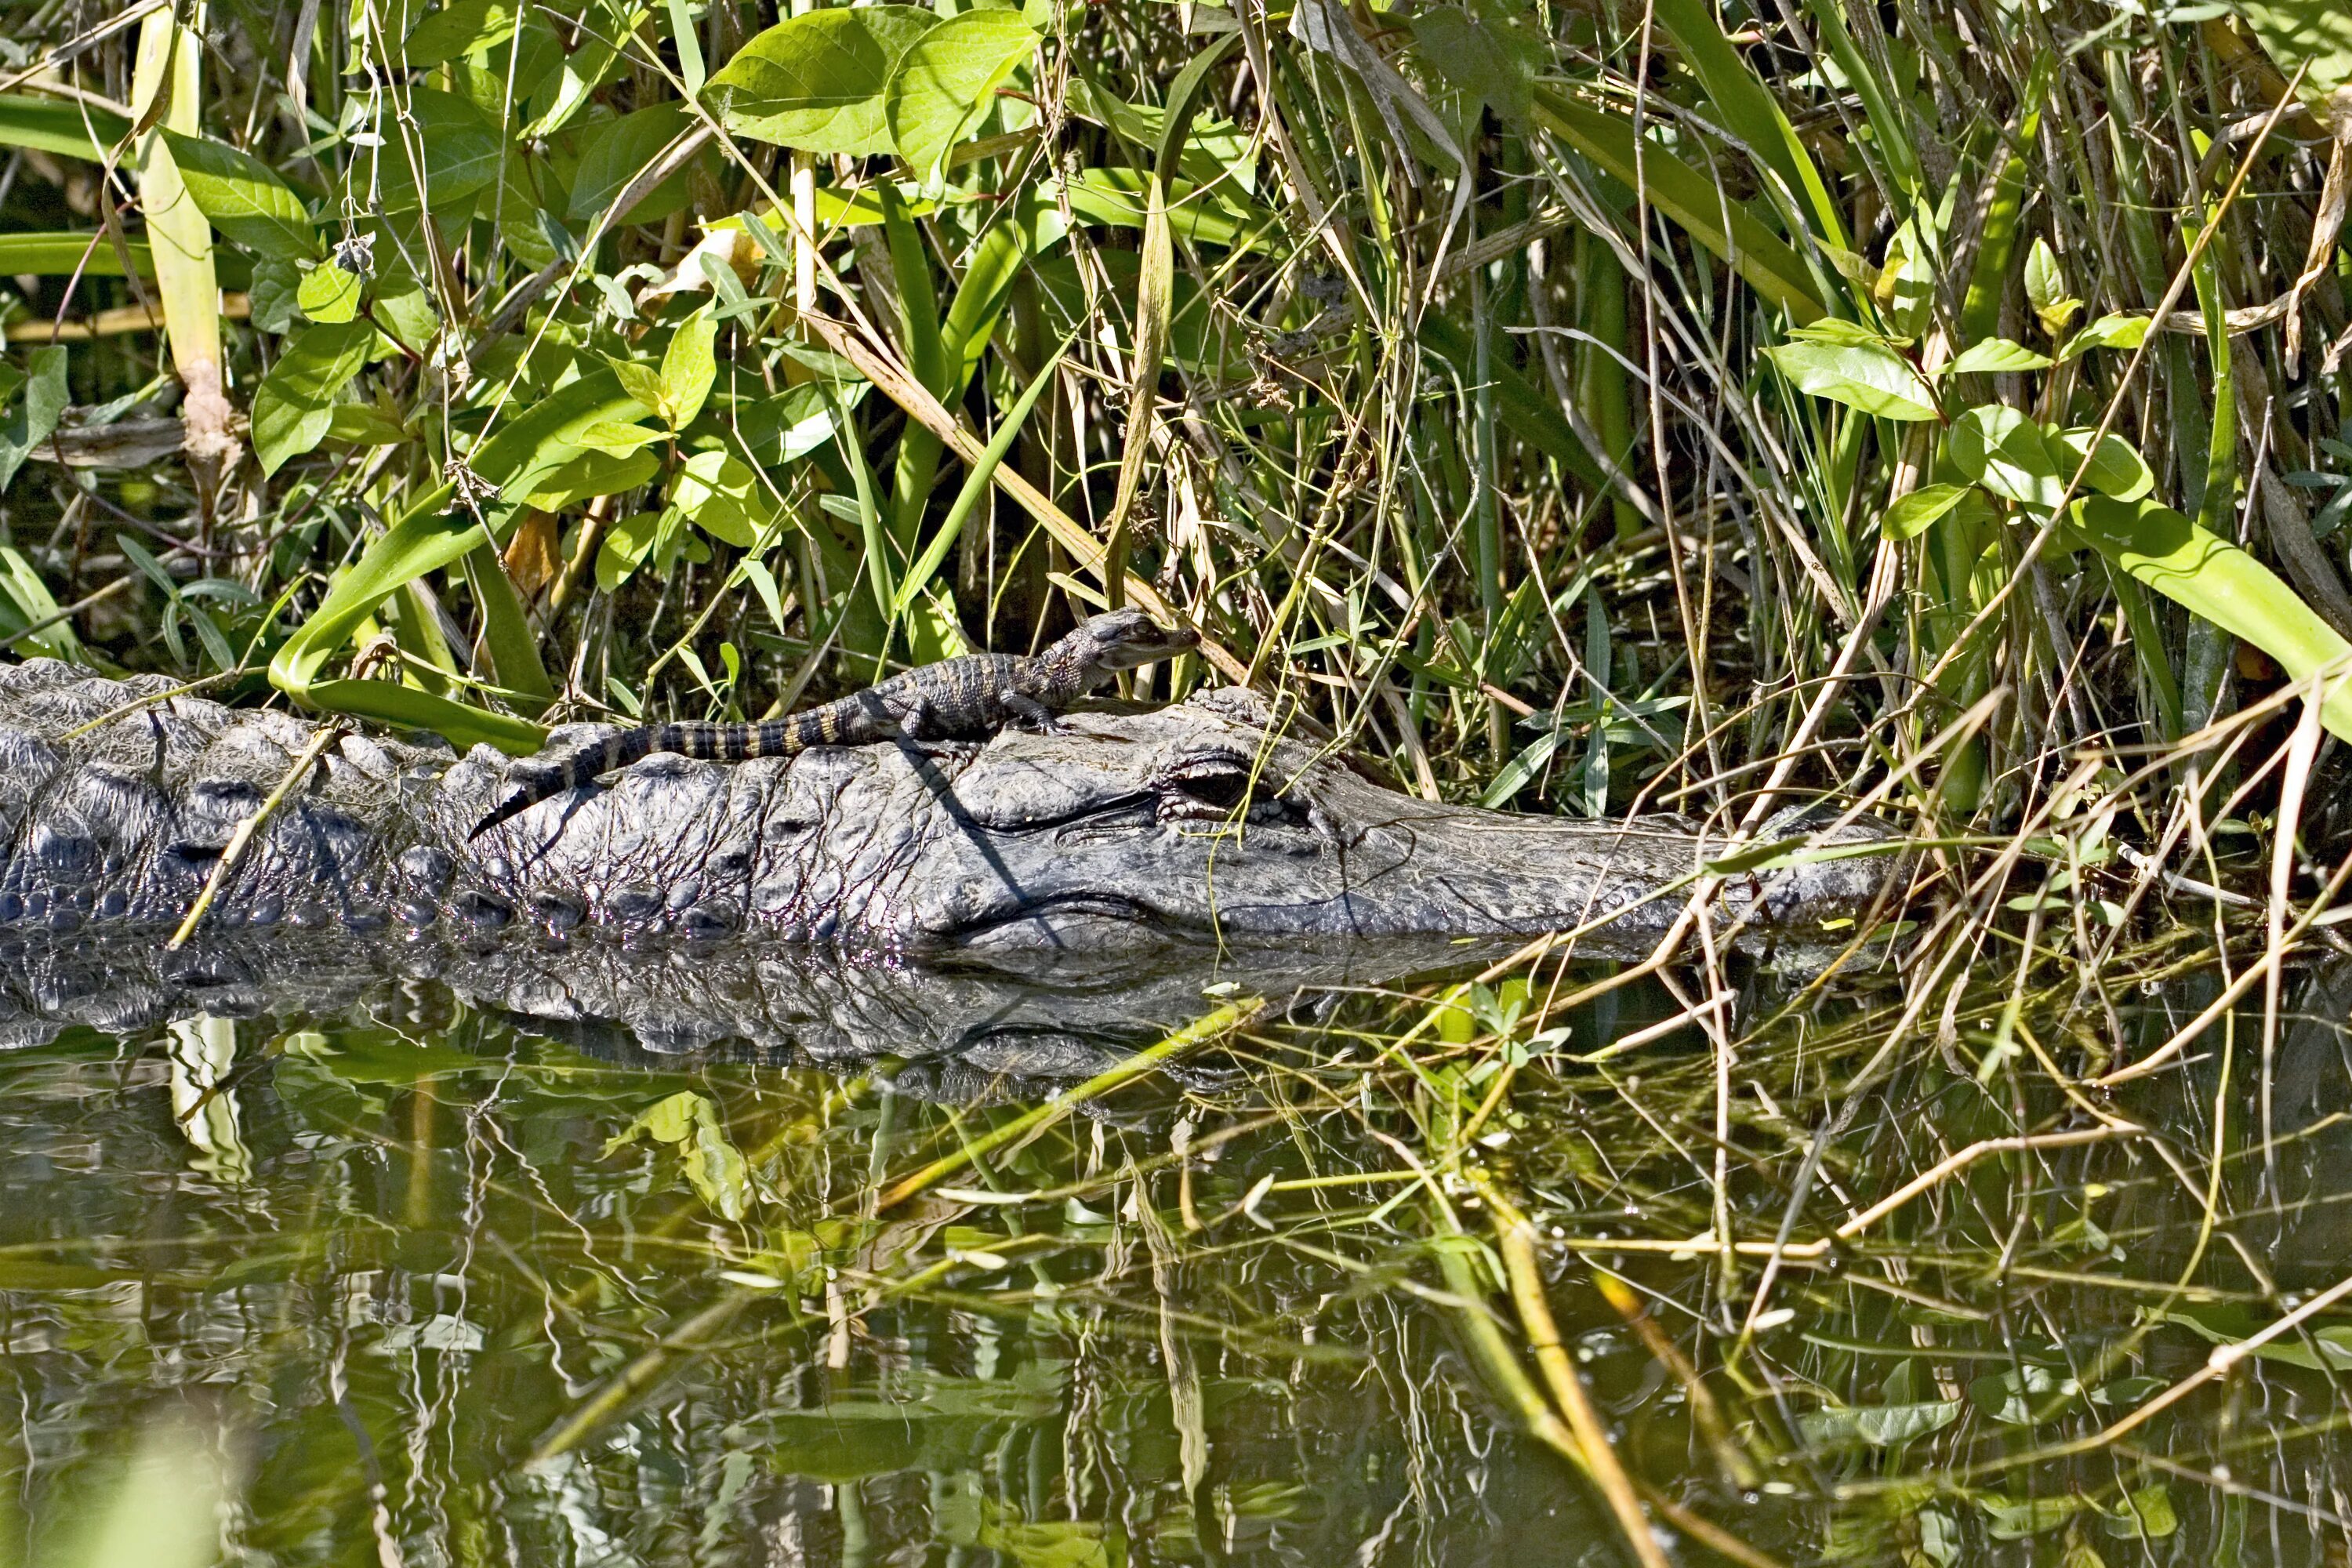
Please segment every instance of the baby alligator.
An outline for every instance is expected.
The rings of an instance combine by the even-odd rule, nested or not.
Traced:
[[[754,723],[673,722],[615,732],[599,744],[560,758],[531,758],[509,770],[509,791],[473,830],[474,838],[541,801],[659,752],[722,762],[795,754],[815,746],[984,738],[1009,723],[1048,731],[1058,727],[1055,716],[1118,671],[1132,669],[1187,651],[1199,641],[1190,629],[1163,629],[1138,610],[1123,609],[1093,617],[1036,656],[986,654],[954,658],[908,670],[835,701],[775,721]]]

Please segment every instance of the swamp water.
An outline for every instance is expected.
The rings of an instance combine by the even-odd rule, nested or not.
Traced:
[[[1643,981],[1543,1014],[1603,970],[1456,990],[1277,966],[1038,979],[686,959],[616,978],[642,1004],[624,1026],[541,974],[486,989],[457,954],[389,973],[318,958],[294,982],[266,943],[164,961],[75,945],[9,952],[0,996],[0,1563],[679,1564],[1615,1563],[1633,1561],[1607,1506],[1559,1452],[1542,1357],[1555,1327],[1636,1484],[1738,1538],[1731,1559],[1664,1531],[1675,1562],[2013,1563],[2340,1563],[2352,1521],[2352,1321],[2312,1299],[2352,1272],[2352,967],[2290,969],[2267,1019],[2259,984],[2158,1072],[2095,1083],[2160,1048],[2245,966],[2185,936],[2112,967],[2099,988],[2017,989],[1990,965],[1919,1006],[1900,977],[1735,978],[1712,1006],[1696,977]],[[1535,1317],[1508,1287],[1510,1205],[1527,1215],[1543,1281]],[[1189,1024],[1140,1073],[1118,1065]]]

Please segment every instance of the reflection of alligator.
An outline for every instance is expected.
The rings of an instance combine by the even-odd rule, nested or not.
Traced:
[[[509,926],[562,936],[584,926],[625,942],[660,936],[904,952],[1098,949],[1221,937],[1244,942],[1394,935],[1508,936],[1608,921],[1619,945],[1667,924],[1682,902],[1673,892],[1713,851],[1680,819],[1562,822],[1424,803],[1381,787],[1311,747],[1276,734],[1254,697],[1223,691],[1150,714],[1073,714],[1061,733],[1003,732],[986,742],[825,748],[728,767],[662,755],[545,802],[469,844],[468,832],[499,798],[503,762],[485,748],[460,761],[445,747],[346,735],[256,837],[207,918],[211,928],[434,928],[457,942]],[[48,660],[0,669],[0,924],[167,923],[189,908],[242,820],[252,815],[314,732],[297,718],[181,698],[115,712],[170,689],[157,677],[111,683]],[[1767,929],[1852,915],[1877,895],[1895,858],[1874,856],[1784,867],[1727,880],[1718,905]],[[1839,837],[1877,839],[1885,829],[1858,823]],[[558,743],[589,743],[584,727]]]
[[[450,998],[603,1058],[639,1065],[686,1056],[883,1073],[901,1092],[961,1101],[1036,1092],[1096,1073],[1234,994],[1287,997],[1304,991],[1372,984],[1462,962],[1462,950],[1412,938],[1217,955],[1172,947],[923,964],[739,939],[640,943],[456,938],[446,931],[371,936],[338,930],[260,931],[248,928],[208,934],[180,952],[167,952],[151,932],[0,931],[0,1049],[39,1046],[76,1024],[127,1038],[187,1016],[272,1017],[286,1026],[360,1016],[422,1034],[444,1032]]]

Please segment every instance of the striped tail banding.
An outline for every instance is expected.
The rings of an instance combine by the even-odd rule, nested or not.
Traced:
[[[735,762],[796,753],[812,742],[801,733],[803,721],[815,716],[805,714],[794,718],[748,724],[675,722],[614,732],[601,742],[556,760],[530,759],[509,768],[508,795],[468,835],[472,839],[528,810],[530,806],[658,752],[707,761]]]

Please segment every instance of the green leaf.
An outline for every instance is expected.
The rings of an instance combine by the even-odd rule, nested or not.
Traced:
[[[38,623],[50,622],[41,630],[18,637],[16,647],[27,652],[70,660],[80,657],[80,646],[69,620],[54,620],[60,608],[30,562],[13,545],[0,544],[0,635],[21,635]]]
[[[2284,582],[2238,545],[2199,527],[2185,515],[2149,500],[2128,502],[2095,495],[2071,508],[2070,521],[2101,554],[2139,581],[2233,635],[2262,648],[2297,682],[2352,662],[2352,648]],[[2322,707],[2323,723],[2338,737],[2352,740],[2352,680],[2333,680]]]
[[[662,403],[662,384],[658,371],[648,365],[608,355],[604,357],[624,392],[648,415],[658,415]]]
[[[423,210],[445,220],[461,203],[497,181],[505,145],[504,134],[467,100],[445,91],[419,87],[408,89],[407,119],[415,123],[405,125],[387,108],[372,129],[383,137],[384,211],[404,213]]]
[[[0,234],[0,275],[68,276],[79,272],[86,276],[122,276],[121,261],[102,233],[56,232]],[[153,277],[151,248],[145,241],[134,240],[128,244],[132,264],[142,277]]]
[[[131,131],[130,121],[117,113],[76,102],[30,95],[0,94],[0,147],[15,147],[95,162],[103,160],[109,149],[122,142]]]
[[[2090,445],[2095,430],[2085,427],[2059,432],[2059,443],[2074,460],[2064,477],[2071,479],[2086,453],[2092,455],[2090,464],[2084,471],[2083,484],[2118,501],[2136,501],[2152,493],[2155,478],[2139,452],[2113,433],[2102,437],[2095,451]]]
[[[2062,360],[2070,360],[2094,348],[2107,347],[2128,350],[2139,348],[2154,324],[2152,317],[2123,314],[2107,314],[2085,326],[2064,344],[2058,356]]]
[[[936,175],[947,153],[978,125],[993,104],[994,92],[1034,51],[1038,37],[1020,12],[971,9],[938,24],[908,49],[892,74],[884,92],[886,119],[898,153],[918,177],[928,181]]]
[[[61,344],[34,348],[26,354],[26,372],[15,375],[23,391],[0,424],[0,490],[5,490],[29,456],[53,433],[69,400],[68,379],[68,351]]]
[[[1796,252],[1748,208],[1728,199],[1708,176],[1653,142],[1638,149],[1629,118],[1576,102],[1550,84],[1538,81],[1531,95],[1536,122],[1570,144],[1627,186],[1641,185],[1650,204],[1687,232],[1700,245],[1729,263],[1759,294],[1800,322],[1811,321],[1827,313],[1814,289],[1811,270]]]
[[[2179,1517],[2170,1500],[2168,1484],[2160,1479],[2130,1493],[2107,1510],[2102,1526],[2108,1535],[2122,1539],[2165,1539],[2179,1530]]]
[[[323,263],[302,276],[297,293],[297,301],[303,314],[315,323],[338,324],[352,321],[358,313],[362,292],[362,279],[331,262]]]
[[[635,178],[656,162],[692,121],[684,105],[670,100],[641,109],[600,126],[588,133],[572,184],[566,216],[575,220],[600,216]],[[653,212],[659,192],[649,192],[631,212]],[[615,223],[634,221],[631,214],[615,215]],[[683,173],[671,177],[682,185]]]
[[[462,748],[487,742],[514,754],[530,754],[543,746],[545,731],[527,721],[493,713],[388,681],[316,679],[325,663],[392,593],[420,576],[455,563],[485,542],[485,531],[469,515],[437,510],[449,500],[450,489],[445,484],[425,496],[417,507],[373,541],[271,661],[272,684],[307,706],[407,728],[434,731]]]
[[[2046,513],[2054,510],[2075,466],[2044,428],[2014,408],[1990,405],[1969,409],[1955,421],[1945,444],[1948,457],[1965,477],[2003,498]]]
[[[1474,100],[1490,104],[1504,119],[1524,124],[1532,110],[1532,85],[1549,56],[1540,41],[1504,18],[1477,16],[1454,5],[1436,5],[1416,11],[1411,20],[1416,52],[1440,77]]]
[[[614,455],[625,455],[667,438],[666,431],[638,424],[605,420],[590,426],[582,433],[580,439],[582,446]]]
[[[619,1134],[607,1141],[604,1152],[607,1156],[644,1137],[676,1149],[683,1158],[686,1176],[698,1194],[726,1219],[740,1220],[747,1211],[751,1190],[749,1164],[727,1137],[712,1101],[694,1091],[679,1091],[652,1107]]]
[[[1808,1444],[1818,1447],[1858,1444],[1877,1447],[1895,1447],[1941,1429],[1958,1418],[1964,1407],[1960,1401],[1951,1400],[1830,1408],[1801,1415],[1798,1420],[1799,1429]]]
[[[510,40],[514,37],[516,15],[511,0],[459,0],[422,18],[410,31],[404,48],[408,67],[424,70],[450,60],[469,58]]]
[[[661,467],[656,455],[640,451],[622,455],[590,449],[536,481],[537,488],[524,497],[524,504],[547,511],[562,511],[586,499],[634,489],[653,480]]]
[[[2028,300],[2043,329],[2055,339],[2082,307],[2082,300],[2066,296],[2064,278],[2055,254],[2045,239],[2036,238],[2029,251],[2024,279]]]
[[[1931,394],[1906,361],[1888,348],[1864,343],[1840,346],[1799,342],[1768,348],[1763,352],[1800,390],[1880,416],[1901,421],[1923,421],[1938,417]]]
[[[673,430],[682,429],[699,414],[715,378],[716,366],[713,352],[717,325],[708,306],[699,310],[677,328],[664,357],[659,375],[657,411]]]
[[[267,257],[310,258],[319,254],[319,239],[299,197],[264,162],[222,143],[163,129],[160,133],[178,167],[189,196],[213,226],[231,241]]]
[[[265,475],[275,472],[282,464],[316,447],[329,432],[334,401],[364,365],[375,330],[365,322],[350,321],[311,326],[292,339],[255,395],[251,417],[251,436]]]
[[[2281,73],[2291,78],[2303,71],[2300,90],[2305,100],[2325,118],[2333,114],[2340,136],[2352,96],[2352,13],[2337,0],[2238,0],[2234,8],[2251,27]]]
[[[704,87],[703,100],[730,132],[740,136],[811,152],[856,156],[891,151],[892,142],[884,104],[885,89],[906,50],[940,24],[929,10],[907,5],[820,9],[789,19],[751,39]]]
[[[724,451],[696,453],[686,461],[673,480],[669,498],[676,508],[707,533],[738,548],[751,548],[772,526],[779,515],[775,502],[758,475],[749,466]]]
[[[1991,1494],[1980,1494],[1976,1500],[1987,1515],[1989,1533],[1996,1540],[2019,1540],[2055,1529],[2093,1506],[2087,1499],[2071,1492],[2014,1500]]]
[[[1973,344],[1954,360],[1948,368],[1949,374],[1996,373],[2033,371],[2050,367],[2053,363],[2052,359],[2006,338],[1993,338]]]
[[[620,589],[673,526],[677,514],[673,510],[635,513],[610,525],[601,544],[594,570],[599,589],[609,595]]]
[[[1792,232],[1807,225],[1822,238],[1842,247],[1847,240],[1836,200],[1831,195],[1811,153],[1763,80],[1727,37],[1710,0],[1653,0],[1656,19],[1675,41],[1715,106],[1721,122],[1754,159],[1776,174],[1789,199],[1780,205],[1796,206],[1789,215]]]
[[[1972,487],[1950,484],[1934,484],[1916,489],[1888,507],[1881,519],[1881,530],[1887,538],[1900,541],[1915,537],[1977,492]]]

